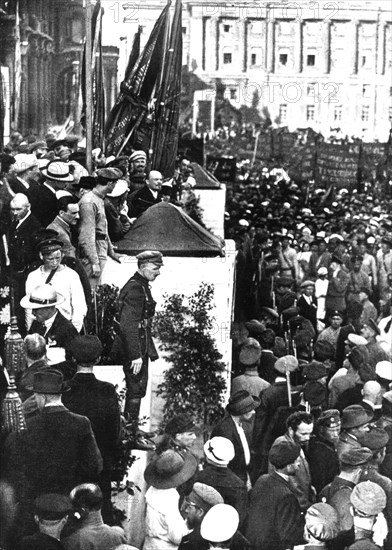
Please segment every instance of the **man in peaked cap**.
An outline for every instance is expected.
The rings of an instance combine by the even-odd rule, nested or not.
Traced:
[[[318,493],[339,474],[339,462],[336,450],[336,444],[339,438],[341,427],[340,414],[338,410],[334,409],[330,409],[322,412],[316,422],[315,429],[315,434],[310,438],[308,453],[308,460],[312,483]]]
[[[113,191],[117,181],[122,177],[122,172],[115,168],[103,168],[96,171],[96,185],[92,190],[84,194],[80,200],[79,205],[80,220],[79,229],[79,240],[78,238],[81,259],[87,274],[92,288],[96,288],[100,283],[102,272],[106,263],[108,256],[119,262],[119,258],[115,251],[108,235],[107,222],[104,205],[104,200],[107,194]]]
[[[223,498],[217,490],[207,484],[195,482],[189,495],[185,497],[181,507],[182,512],[185,518],[187,525],[191,532],[183,537],[177,550],[209,550],[209,545],[206,541],[202,539],[200,532],[200,527],[203,519],[209,510],[216,505],[224,502]]]
[[[362,470],[372,456],[372,452],[368,449],[361,447],[362,448],[348,450],[343,453],[340,459],[340,472],[338,476],[320,492],[319,498],[323,501],[333,506],[338,513],[341,532],[348,531],[352,528],[353,522],[350,510],[350,497],[353,489],[359,481]]]
[[[34,503],[35,521],[38,527],[39,531],[31,535],[19,539],[16,544],[15,550],[31,550],[35,549],[46,550],[62,550],[63,546],[60,542],[60,535],[67,521],[68,515],[72,509],[72,505],[68,496],[52,493],[48,493],[37,497]]]
[[[373,418],[373,414],[359,405],[352,405],[343,409],[341,422],[342,430],[339,437],[339,441],[337,447],[338,456],[341,457],[342,453],[348,450],[360,448],[362,446],[359,439],[369,428],[369,424]]]
[[[387,531],[374,533],[374,529],[377,517],[384,509],[386,505],[386,496],[382,488],[378,485],[370,481],[366,481],[358,484],[352,492],[350,499],[352,506],[352,511],[355,537],[355,541],[352,545],[348,546],[348,550],[377,550],[381,547],[388,548],[390,547],[383,544]]]
[[[162,253],[158,251],[144,251],[136,256],[138,263],[138,268],[136,272],[121,289],[118,301],[119,308],[118,318],[119,328],[113,347],[113,354],[122,358],[126,382],[126,397],[124,413],[129,420],[136,420],[139,415],[141,400],[146,394],[148,375],[148,362],[156,360],[158,356],[151,334],[151,327],[152,319],[155,313],[155,302],[152,297],[149,283],[151,283],[159,276],[163,261]]]
[[[271,473],[260,476],[255,484],[251,494],[247,527],[245,534],[250,543],[253,550],[261,550],[265,548],[272,550],[283,550],[303,541],[303,528],[304,524],[298,500],[290,488],[289,483],[290,477],[294,475],[298,467],[300,448],[297,444],[286,441],[282,441],[270,449],[268,458],[275,470]]]

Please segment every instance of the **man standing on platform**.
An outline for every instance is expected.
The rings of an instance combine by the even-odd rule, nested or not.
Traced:
[[[153,362],[159,357],[151,335],[151,324],[155,311],[156,303],[152,297],[149,283],[154,281],[159,275],[163,263],[162,254],[158,251],[145,251],[136,256],[138,263],[138,270],[129,280],[122,289],[119,296],[119,327],[117,336],[114,343],[113,350],[114,355],[121,353],[126,382],[126,397],[124,414],[128,419],[133,420],[138,418],[141,400],[146,394],[148,378],[148,363],[150,358]]]

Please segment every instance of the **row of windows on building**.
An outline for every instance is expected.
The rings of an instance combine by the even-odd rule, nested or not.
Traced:
[[[306,121],[315,121],[316,117],[316,105],[306,105]],[[334,107],[332,118],[336,122],[342,121],[343,117],[343,106],[339,105]],[[361,121],[365,123],[370,121],[371,111],[370,106],[364,105],[361,110]],[[287,121],[288,117],[288,104],[281,104],[279,107],[279,117],[281,122]],[[388,112],[388,118],[389,122],[392,122],[392,107],[389,107]]]

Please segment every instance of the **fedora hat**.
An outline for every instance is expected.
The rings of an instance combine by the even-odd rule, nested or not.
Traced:
[[[173,450],[170,449],[163,452],[146,467],[144,474],[145,481],[152,486],[158,489],[165,489],[174,488],[184,483],[193,476],[197,468],[197,461],[191,453],[186,453],[183,457]]]
[[[28,309],[37,309],[41,308],[57,306],[65,301],[65,299],[60,293],[56,292],[52,286],[48,284],[44,284],[38,286],[32,290],[30,294],[25,296],[21,299],[20,304],[23,308]]]
[[[373,418],[373,413],[368,412],[360,405],[352,405],[345,408],[342,413],[341,421],[341,425],[342,429],[347,429],[359,427],[370,422]]]
[[[53,161],[48,164],[46,168],[42,169],[42,173],[47,179],[52,180],[67,182],[74,182],[74,176],[70,173],[69,166],[67,163],[60,161]]]
[[[251,411],[256,409],[260,404],[260,398],[251,396],[246,390],[241,390],[234,393],[230,398],[226,409],[228,413],[234,416],[239,416],[247,413]]]
[[[28,386],[25,386],[27,390],[32,391],[37,393],[50,394],[60,394],[70,390],[70,388],[63,380],[63,376],[61,372],[55,369],[44,369],[44,370],[34,373],[33,384]]]

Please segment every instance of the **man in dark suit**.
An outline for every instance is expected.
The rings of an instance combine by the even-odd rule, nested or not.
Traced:
[[[33,500],[44,493],[56,493],[68,495],[72,488],[82,482],[97,481],[102,468],[102,459],[88,418],[72,413],[63,406],[60,395],[68,389],[63,382],[63,375],[58,371],[48,369],[35,374],[33,385],[26,388],[34,392],[40,412],[29,420],[27,430],[18,433],[13,431],[6,440],[4,454],[4,476],[14,487],[20,507],[20,515],[26,521],[18,523],[27,535],[33,526]]]
[[[32,212],[44,227],[46,227],[53,222],[56,217],[58,211],[57,204],[56,191],[63,190],[69,183],[74,181],[74,176],[70,173],[69,164],[56,160],[49,163],[47,168],[43,169],[42,173],[46,178],[44,183],[36,187],[28,193],[31,204]]]
[[[34,154],[22,153],[15,155],[15,163],[13,166],[11,173],[8,177],[8,181],[13,192],[17,194],[21,193],[27,195],[29,193],[31,184],[34,180],[35,176],[39,173],[37,159]],[[33,189],[37,186],[33,184]]]
[[[158,356],[151,334],[151,324],[155,311],[155,302],[152,297],[149,282],[153,282],[160,275],[160,269],[163,264],[162,255],[159,251],[145,251],[136,256],[138,263],[138,269],[121,290],[119,297],[119,312],[118,316],[119,330],[113,345],[112,355],[119,358],[123,363],[127,392],[124,413],[131,421],[138,418],[141,400],[146,394],[148,375],[148,360],[157,360]]]
[[[314,295],[315,283],[312,281],[308,280],[301,283],[301,288],[302,294],[298,300],[297,305],[299,310],[299,314],[310,321],[317,335],[317,300]]]
[[[283,441],[270,449],[268,458],[275,470],[272,474],[262,475],[255,484],[251,494],[248,520],[245,534],[250,543],[252,550],[285,550],[303,542],[304,523],[299,504],[287,481],[289,477],[295,475],[297,469],[300,452],[300,447],[294,443]]]
[[[233,459],[229,462],[228,466],[247,486],[249,490],[251,486],[248,472],[248,468],[250,461],[250,448],[242,424],[242,420],[249,420],[254,414],[255,409],[259,406],[261,400],[257,397],[253,397],[245,390],[240,390],[231,396],[228,404],[226,408],[226,416],[212,429],[211,438],[219,436],[229,439],[233,443],[235,454]]]
[[[345,298],[347,289],[350,279],[349,274],[343,268],[343,259],[339,256],[335,254],[332,257],[330,268],[331,275],[329,279],[329,283],[325,302],[326,314],[328,316],[335,310],[339,311],[343,313],[346,311],[346,298]]]
[[[162,173],[152,170],[149,174],[146,185],[139,190],[135,191],[130,197],[128,202],[129,204],[128,217],[133,218],[138,217],[150,207],[161,202]]]
[[[29,334],[37,333],[44,337],[48,346],[64,348],[78,335],[76,328],[57,310],[56,306],[62,303],[64,299],[60,294],[56,292],[50,284],[44,284],[35,288],[30,294],[23,297],[20,303],[23,308],[31,309],[35,318],[29,330]]]
[[[70,411],[87,417],[90,421],[103,461],[103,468],[99,484],[103,494],[103,506],[102,513],[106,522],[113,519],[112,515],[111,494],[111,473],[114,462],[119,441],[120,429],[120,414],[117,394],[114,386],[107,382],[97,380],[93,373],[93,367],[98,364],[103,348],[98,337],[91,335],[79,336],[72,341],[67,350],[77,364],[77,374],[67,383],[71,390],[63,394],[63,403]]]
[[[318,252],[312,252],[309,263],[309,276],[315,279],[317,278],[317,271],[322,267],[329,268],[331,261],[331,254],[327,250],[327,245],[326,241],[322,238],[317,240],[318,248]]]

